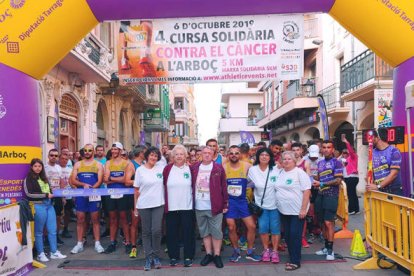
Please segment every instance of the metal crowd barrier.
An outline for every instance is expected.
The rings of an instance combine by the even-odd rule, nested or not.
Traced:
[[[414,243],[414,200],[409,198],[394,195],[375,191],[370,192],[366,192],[364,196],[365,228],[366,239],[372,249],[372,257],[365,261],[353,267],[355,269],[379,269],[380,254],[411,271],[411,275],[414,276],[414,246],[410,246]]]

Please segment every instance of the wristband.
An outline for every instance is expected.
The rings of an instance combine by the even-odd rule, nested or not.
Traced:
[[[320,188],[323,188],[325,184],[324,182],[320,182]]]

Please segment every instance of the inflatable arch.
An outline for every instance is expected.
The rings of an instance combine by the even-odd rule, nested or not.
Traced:
[[[0,180],[0,188],[5,182],[20,181],[27,172],[27,165],[33,156],[41,156],[39,126],[37,84],[36,79],[40,79],[56,64],[93,28],[100,22],[107,20],[171,18],[178,17],[197,17],[322,12],[328,13],[354,35],[395,68],[394,75],[394,103],[393,124],[406,126],[405,105],[405,84],[414,78],[414,1],[404,0],[284,0],[212,0],[208,1],[200,0],[46,0],[39,1],[29,0],[0,0]],[[408,180],[408,150],[403,150],[404,162],[403,171],[407,192]]]

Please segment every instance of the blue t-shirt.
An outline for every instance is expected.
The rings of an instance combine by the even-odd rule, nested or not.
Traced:
[[[334,180],[334,179],[339,177],[343,178],[343,166],[341,162],[335,158],[325,159],[327,158],[320,160],[318,163],[318,169],[319,181],[322,182],[328,182]],[[337,185],[333,186],[325,186],[321,189],[320,187],[319,191],[319,194],[330,196],[338,196],[339,194],[339,187],[340,186]]]
[[[396,194],[400,194],[399,191],[401,191],[402,184],[400,168],[401,168],[402,157],[400,151],[396,148],[392,146],[389,146],[383,150],[379,150],[375,148],[373,151],[373,160],[374,182],[376,185],[380,184],[384,179],[384,178],[390,174],[391,169],[396,169],[399,171],[397,177],[388,185],[380,190],[381,191]]]
[[[216,160],[213,160],[218,164],[222,164],[222,155],[220,154],[219,153]]]

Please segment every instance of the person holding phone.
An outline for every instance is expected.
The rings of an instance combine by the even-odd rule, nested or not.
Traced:
[[[342,158],[344,169],[344,180],[347,186],[348,203],[348,211],[349,215],[360,214],[358,198],[357,195],[356,188],[359,182],[358,165],[358,156],[355,152],[353,148],[347,139],[345,134],[342,134],[341,137],[342,142],[346,144],[346,149],[342,149]]]

